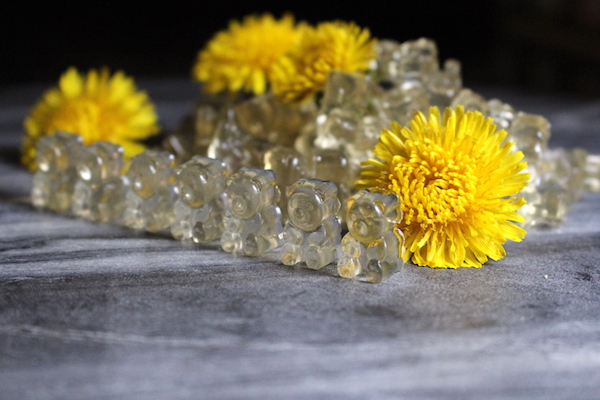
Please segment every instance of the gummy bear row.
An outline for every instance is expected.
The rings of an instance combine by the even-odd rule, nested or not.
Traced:
[[[339,260],[337,267],[340,276],[371,282],[382,282],[402,266],[403,236],[397,227],[402,218],[397,196],[362,191],[351,197],[347,214],[349,231],[342,240],[339,213],[341,205],[336,184],[330,181],[301,178],[286,190],[289,220],[283,228],[278,202],[280,195],[275,173],[271,170],[243,167],[227,177],[227,165],[219,160],[196,156],[176,168],[174,156],[170,153],[150,150],[132,158],[126,171],[122,147],[102,141],[84,147],[79,136],[60,132],[39,139],[37,158],[38,171],[34,177],[32,200],[36,207],[60,211],[71,211],[75,215],[91,221],[123,224],[134,229],[158,232],[170,229],[173,238],[207,244],[220,239],[222,250],[239,255],[257,256],[281,246],[280,257],[284,265],[302,264],[311,269],[318,270]]]

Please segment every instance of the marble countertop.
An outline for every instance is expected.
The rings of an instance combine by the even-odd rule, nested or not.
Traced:
[[[523,243],[507,243],[508,257],[478,269],[437,270],[409,265],[383,284],[373,285],[336,278],[326,271],[320,273],[282,266],[274,253],[258,258],[234,257],[215,248],[186,246],[163,236],[138,233],[109,225],[93,224],[55,214],[35,211],[27,200],[32,178],[18,163],[22,119],[43,90],[44,86],[8,87],[0,93],[0,399],[176,399],[199,398],[248,399],[315,398],[370,399],[473,399],[477,398],[594,399],[600,394],[600,194],[586,194],[570,213],[568,222],[559,229],[530,233]],[[546,115],[553,124],[553,145],[583,146],[600,153],[600,102],[576,102],[565,99],[534,96],[512,90],[480,89],[488,97],[497,96],[523,110]],[[189,82],[172,80],[140,83],[156,102],[163,126],[174,127],[197,96],[197,88]]]

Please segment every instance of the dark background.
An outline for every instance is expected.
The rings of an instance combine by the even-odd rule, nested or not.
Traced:
[[[0,79],[2,85],[35,82],[54,82],[67,67],[73,65],[82,70],[105,65],[113,69],[121,69],[138,79],[168,76],[188,77],[197,52],[216,31],[226,28],[229,20],[251,13],[269,11],[278,16],[287,11],[292,12],[296,17],[313,23],[334,19],[351,20],[370,29],[374,36],[402,41],[425,36],[437,40],[441,59],[457,58],[463,62],[464,85],[514,85],[541,92],[573,93],[586,97],[600,95],[600,0],[547,0],[527,1],[517,0],[475,1],[362,1],[358,4],[342,1],[323,1],[319,3],[271,1],[246,2],[228,1],[163,2],[156,6],[150,2],[106,1],[89,2],[29,1],[13,2],[5,1],[0,7],[0,15],[3,21],[0,28],[2,57]]]

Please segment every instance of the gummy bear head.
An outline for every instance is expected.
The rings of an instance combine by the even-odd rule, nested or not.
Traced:
[[[301,179],[290,187],[288,191],[289,198],[288,203],[288,213],[291,223],[297,228],[304,231],[314,231],[322,224],[324,220],[336,214],[339,210],[340,206],[340,202],[337,196],[337,188],[333,182],[314,179]]]
[[[355,239],[366,245],[383,236],[386,232],[390,231],[401,218],[401,211],[399,207],[398,197],[394,194],[385,194],[363,190],[350,198],[348,202],[347,224],[350,232]]]
[[[81,136],[60,131],[43,137],[38,140],[36,151],[36,164],[39,170],[46,173],[55,173],[65,171],[75,164],[75,155],[82,146],[82,140]]]
[[[189,206],[195,208],[199,208],[212,199],[225,191],[226,187],[226,166],[222,161],[204,157],[196,156],[181,166],[178,171],[176,181],[180,197]]]
[[[116,144],[104,141],[100,141],[83,147],[80,152],[77,159],[77,169],[78,177],[84,181],[95,184],[114,176],[119,176],[124,165],[123,154],[123,148]]]
[[[275,176],[273,171],[243,167],[228,178],[227,199],[231,214],[235,217],[241,219],[249,219],[255,216],[262,208],[275,204],[279,199],[279,191],[275,183]]]
[[[145,199],[152,197],[160,188],[174,183],[175,172],[173,168],[175,164],[175,158],[171,153],[147,150],[142,153],[132,158],[126,175],[130,181],[132,190],[139,196]]]

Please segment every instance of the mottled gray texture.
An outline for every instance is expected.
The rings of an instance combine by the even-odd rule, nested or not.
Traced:
[[[390,398],[477,399],[516,398],[539,399],[594,399],[600,397],[600,194],[588,194],[574,208],[566,225],[558,230],[530,233],[524,242],[507,244],[508,257],[479,269],[435,270],[409,265],[382,285],[371,285],[332,277],[332,271],[315,272],[281,266],[273,253],[257,259],[237,258],[210,247],[190,247],[161,236],[140,234],[110,225],[97,225],[31,209],[27,197],[31,182],[29,174],[16,164],[20,122],[42,88],[5,90],[0,99],[0,399],[185,399],[189,398],[256,399],[307,398],[382,399]],[[555,143],[575,143],[600,152],[598,117],[600,105],[569,103],[563,111],[561,100],[527,97],[514,92],[499,92],[520,107],[532,112],[544,112],[554,124]],[[155,99],[166,126],[174,126],[196,95],[195,88],[186,82],[148,83],[144,86]]]

